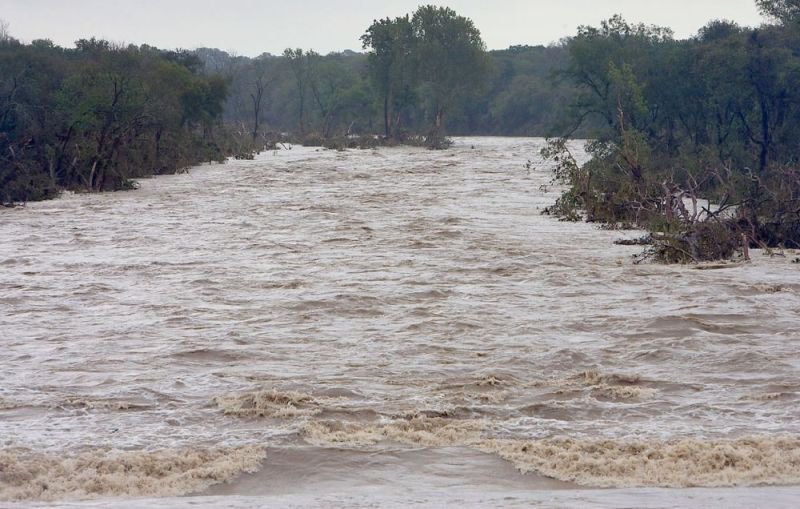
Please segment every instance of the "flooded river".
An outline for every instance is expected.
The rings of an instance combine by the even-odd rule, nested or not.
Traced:
[[[458,139],[454,149],[438,152],[409,148],[338,152],[299,147],[261,154],[255,160],[197,167],[188,174],[144,180],[137,192],[71,196],[0,213],[0,505],[42,503],[72,507],[262,507],[327,507],[480,505],[526,507],[531,505],[677,507],[709,500],[744,507],[763,502],[790,507],[800,503],[800,265],[791,263],[798,253],[772,257],[755,251],[753,263],[709,270],[632,264],[631,256],[641,248],[614,246],[613,240],[636,233],[604,231],[587,224],[558,222],[540,212],[555,200],[547,165],[535,162],[541,139]]]

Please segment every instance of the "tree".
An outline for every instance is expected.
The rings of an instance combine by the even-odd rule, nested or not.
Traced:
[[[295,82],[295,87],[298,104],[298,115],[299,127],[301,134],[305,134],[305,104],[309,80],[309,59],[314,58],[316,54],[312,49],[305,53],[301,48],[294,49],[288,48],[283,53]]]
[[[757,29],[743,29],[733,23],[718,21],[709,23],[692,39],[676,41],[667,30],[641,25],[630,25],[617,15],[597,28],[583,27],[567,43],[571,60],[567,73],[578,88],[574,112],[578,123],[593,115],[605,122],[590,134],[594,141],[587,146],[591,159],[581,167],[570,157],[562,140],[548,147],[547,154],[556,160],[555,178],[566,185],[567,191],[549,211],[562,217],[618,224],[634,224],[653,232],[656,246],[651,253],[663,260],[699,260],[729,256],[745,237],[754,245],[800,245],[800,173],[797,169],[800,133],[800,34],[795,23],[762,26]],[[795,20],[789,9],[800,2],[759,2],[763,8],[785,20]],[[717,205],[717,209],[698,205],[701,198]]]
[[[226,94],[226,82],[222,77],[199,75],[198,59],[181,52],[165,52],[149,47],[119,47],[102,40],[78,40],[75,49],[63,49],[43,39],[30,44],[0,44],[0,203],[9,204],[52,197],[62,189],[97,191],[131,188],[131,178],[179,170],[202,161],[219,160],[223,152],[211,132],[220,118]]]
[[[800,0],[756,0],[757,6],[762,13],[782,23],[786,24],[800,21]]]
[[[9,24],[5,19],[0,18],[0,43],[6,42],[12,39],[9,30]]]
[[[420,7],[414,14],[411,21],[415,44],[415,52],[418,74],[432,113],[434,131],[438,133],[443,129],[445,114],[457,100],[476,93],[486,76],[489,65],[489,61],[485,51],[485,45],[478,30],[470,19],[458,15],[450,8],[429,5]]]
[[[384,132],[385,137],[390,138],[393,134],[393,125],[398,125],[401,109],[412,101],[414,82],[413,75],[415,41],[411,22],[408,16],[393,19],[388,18],[373,22],[361,38],[364,48],[373,50],[368,55],[370,81],[375,89],[382,96]]]
[[[257,59],[254,63],[252,82],[252,87],[250,95],[253,115],[253,125],[252,138],[254,143],[257,139],[261,125],[265,100],[269,89],[272,84],[277,78],[274,76],[268,76],[268,71],[266,66],[267,60],[263,59]]]
[[[339,54],[331,54],[324,57],[314,53],[310,53],[307,60],[308,66],[309,87],[313,101],[319,115],[320,133],[325,139],[330,137],[335,126],[337,117],[345,106],[348,92],[357,83],[357,75],[347,69]]]

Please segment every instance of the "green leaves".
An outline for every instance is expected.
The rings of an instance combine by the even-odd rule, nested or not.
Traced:
[[[217,156],[211,133],[221,116],[227,92],[227,82],[219,76],[204,76],[196,73],[198,60],[182,52],[163,52],[151,47],[119,47],[101,39],[79,40],[74,50],[60,48],[47,41],[38,41],[30,45],[0,43],[0,169],[0,202],[7,203],[51,197],[61,188],[97,191],[130,188],[132,178],[174,170]]]
[[[458,101],[479,91],[489,68],[489,61],[480,33],[470,19],[458,15],[452,9],[428,5],[421,7],[411,16],[375,21],[361,38],[365,48],[370,48],[369,61],[370,76],[374,87],[383,97],[386,136],[391,136],[391,118],[415,98],[422,98],[433,123],[434,130],[440,130],[443,126],[444,113]]]
[[[800,0],[756,0],[757,6],[762,14],[770,17],[784,24],[800,22]]]
[[[567,74],[581,91],[574,102],[577,119],[602,118],[606,123],[592,134],[596,141],[586,146],[592,160],[578,169],[556,159],[555,179],[567,185],[567,191],[551,212],[574,219],[580,213],[589,220],[618,225],[632,224],[659,232],[683,247],[693,260],[722,256],[732,250],[715,250],[713,246],[741,244],[741,236],[772,247],[779,244],[800,246],[800,180],[796,169],[800,156],[800,34],[794,23],[798,1],[758,2],[762,9],[782,19],[785,23],[746,30],[730,22],[712,21],[692,39],[675,41],[668,30],[627,23],[617,16],[596,27],[580,27],[577,36],[566,43],[571,59]],[[736,210],[735,216],[723,217],[710,210],[689,212],[686,201],[697,205],[703,198]],[[550,146],[556,155],[563,144]]]

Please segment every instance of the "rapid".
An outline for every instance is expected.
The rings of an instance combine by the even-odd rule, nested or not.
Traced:
[[[548,164],[538,158],[540,139],[458,138],[452,150],[432,151],[409,147],[338,151],[301,147],[262,153],[255,160],[197,167],[185,174],[147,179],[134,192],[76,195],[0,212],[0,506],[85,507],[400,507],[483,506],[680,507],[708,502],[743,508],[767,501],[773,507],[800,505],[800,267],[791,251],[775,257],[756,250],[752,262],[695,267],[631,263],[641,248],[613,245],[615,239],[639,235],[557,220],[540,213],[558,197]]]

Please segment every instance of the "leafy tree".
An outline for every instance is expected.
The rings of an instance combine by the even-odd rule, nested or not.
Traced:
[[[790,23],[800,21],[800,0],[756,0],[757,6],[762,13],[783,23]]]
[[[364,48],[372,50],[368,56],[370,80],[382,99],[384,132],[386,138],[392,137],[393,130],[399,123],[402,109],[414,101],[414,52],[416,48],[412,24],[408,16],[392,19],[388,18],[375,21],[361,38]]]
[[[486,76],[489,66],[484,44],[479,31],[470,19],[458,15],[450,8],[429,5],[420,7],[414,14],[411,21],[414,36],[416,40],[415,53],[418,74],[424,95],[428,102],[433,118],[434,131],[439,132],[443,128],[445,114],[455,104],[456,100],[474,94]]]
[[[226,93],[226,80],[219,76],[200,76],[197,58],[182,52],[163,52],[152,47],[116,46],[100,39],[78,40],[75,49],[63,49],[44,39],[28,45],[15,42],[0,45],[0,203],[5,204],[52,197],[61,189],[97,191],[131,188],[131,179],[155,173],[175,171],[201,161],[221,158],[223,151],[212,131],[221,118]]]
[[[800,52],[799,35],[793,23],[746,30],[732,23],[717,21],[708,24],[693,38],[677,42],[666,29],[629,24],[617,16],[597,27],[583,27],[566,43],[571,59],[565,74],[578,86],[573,112],[576,125],[594,117],[603,120],[593,128],[589,162],[581,167],[569,156],[562,141],[551,146],[546,153],[559,163],[556,175],[569,189],[550,211],[571,219],[581,218],[613,224],[632,224],[653,230],[661,240],[654,252],[663,260],[696,260],[728,256],[744,236],[755,245],[800,245],[800,173],[796,172],[800,151]],[[700,198],[719,204],[719,210],[700,211]]]

